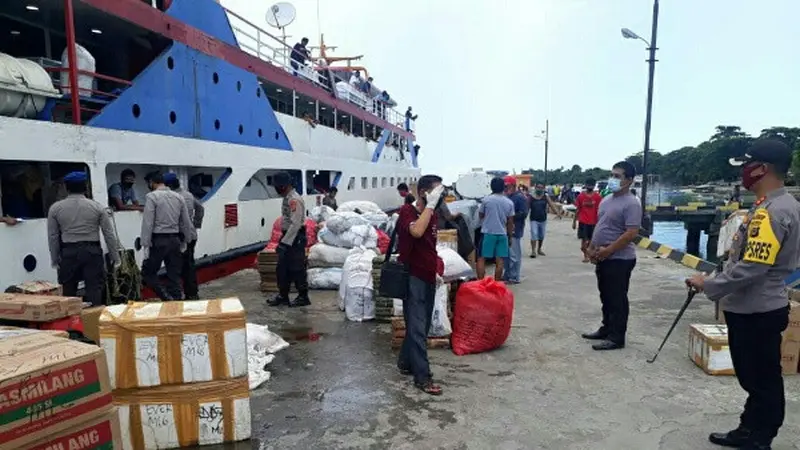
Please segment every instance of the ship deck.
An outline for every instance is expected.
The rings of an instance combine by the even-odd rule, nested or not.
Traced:
[[[248,449],[431,448],[454,449],[638,449],[693,450],[718,448],[707,442],[707,433],[735,427],[745,397],[734,378],[704,375],[687,357],[688,324],[714,322],[713,305],[701,296],[692,304],[655,364],[646,363],[661,341],[686,296],[682,280],[691,270],[641,250],[631,286],[631,314],[627,349],[616,352],[595,353],[578,334],[596,327],[600,312],[592,266],[581,264],[570,221],[551,220],[544,258],[523,260],[523,284],[513,287],[517,300],[512,333],[503,349],[479,355],[457,357],[448,350],[430,350],[432,370],[446,392],[437,399],[418,392],[395,369],[396,354],[391,351],[389,324],[347,322],[337,307],[336,292],[313,292],[313,306],[305,310],[267,308],[254,271],[245,271],[203,287],[203,295],[215,297],[239,295],[248,311],[248,321],[267,324],[293,345],[279,353],[271,365],[272,379],[251,394],[253,440],[224,448]],[[786,377],[787,420],[773,448],[799,450],[800,376]]]

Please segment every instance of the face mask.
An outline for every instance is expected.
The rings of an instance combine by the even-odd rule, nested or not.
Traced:
[[[620,191],[622,188],[621,184],[621,180],[620,180],[616,178],[609,178],[607,187],[610,191],[615,193]]]
[[[123,182],[122,185],[124,188],[128,189],[132,187],[134,183],[128,182]]]
[[[765,176],[765,172],[762,167],[762,164],[757,162],[751,162],[742,167],[742,185],[745,189],[749,190],[759,181]]]
[[[540,196],[544,194],[544,191],[542,190],[537,189],[536,191],[535,189],[535,194],[538,196]]]

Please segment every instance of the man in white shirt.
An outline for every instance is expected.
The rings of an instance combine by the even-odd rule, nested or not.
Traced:
[[[362,84],[363,84],[363,80],[362,78],[359,70],[356,70],[351,76],[349,82],[349,84],[357,89],[359,89]]]

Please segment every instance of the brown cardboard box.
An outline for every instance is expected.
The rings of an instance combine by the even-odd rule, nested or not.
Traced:
[[[105,310],[105,306],[100,306],[96,307],[84,308],[81,313],[81,319],[84,330],[83,335],[98,344],[100,343],[99,321],[101,313]]]
[[[99,347],[60,338],[36,334],[3,339],[0,343],[0,449],[19,449],[75,427],[108,411],[112,401],[104,351]]]
[[[23,448],[25,450],[83,450],[106,449],[110,450],[123,449],[118,411],[114,406],[106,409],[107,413],[57,434]]]
[[[781,361],[782,371],[784,375],[790,375],[797,374],[800,356],[800,342],[796,341],[788,340],[784,337],[781,350]]]
[[[6,339],[19,336],[28,335],[39,333],[43,335],[65,338],[69,338],[69,334],[67,331],[59,330],[43,330],[10,326],[0,326],[0,340]]]
[[[787,328],[784,333],[784,339],[800,342],[800,303],[796,301],[790,301],[790,310],[789,323]]]
[[[11,287],[5,292],[12,293],[17,293],[34,295],[62,296],[62,287],[61,285],[45,281],[27,281]]]
[[[66,297],[42,295],[10,294],[0,294],[0,319],[44,322],[51,321],[73,315],[80,314],[82,307],[82,300],[77,297]]]

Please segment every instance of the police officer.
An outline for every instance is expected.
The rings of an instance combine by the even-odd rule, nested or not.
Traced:
[[[110,218],[110,212],[101,204],[93,200],[86,198],[87,176],[85,172],[70,172],[63,180],[68,194],[66,198],[53,204],[48,211],[48,240],[52,266],[57,269],[59,283],[63,285],[64,296],[77,296],[79,280],[85,282],[85,300],[95,306],[101,305],[105,280],[105,272],[103,252],[100,242],[100,234],[101,230],[114,266],[118,267],[120,263],[119,246]]]
[[[189,192],[181,189],[179,180],[176,174],[171,172],[164,175],[165,185],[181,196],[186,204],[189,216],[192,223],[192,232],[182,256],[182,264],[181,277],[183,281],[184,294],[187,300],[195,300],[199,299],[198,285],[195,263],[195,251],[198,235],[197,230],[201,228],[204,215],[204,208],[201,202],[193,195]]]
[[[146,196],[140,237],[145,259],[142,266],[142,276],[144,283],[154,291],[162,301],[182,299],[180,282],[183,259],[182,254],[186,249],[194,231],[186,203],[181,195],[170,190],[164,185],[164,176],[157,172],[147,176],[151,191]],[[163,262],[165,267],[167,282],[166,288],[159,283],[158,272]]]
[[[785,397],[781,366],[781,334],[788,326],[788,296],[784,279],[800,265],[800,204],[784,188],[784,181],[792,160],[792,150],[782,142],[773,140],[759,140],[754,143],[743,158],[731,159],[731,164],[742,166],[742,186],[756,194],[757,200],[735,236],[728,264],[720,274],[713,278],[697,275],[687,280],[688,285],[705,292],[709,299],[720,302],[728,327],[728,341],[735,372],[741,387],[749,394],[737,428],[727,433],[712,433],[709,438],[711,442],[722,446],[763,450],[771,448],[771,443],[784,421],[785,409]]]
[[[287,303],[291,308],[311,305],[308,295],[308,287],[306,271],[305,250],[307,240],[304,222],[305,218],[305,207],[303,199],[292,186],[289,174],[285,172],[280,172],[273,176],[273,185],[283,198],[282,205],[282,237],[277,248],[278,260],[276,269],[279,294],[268,301],[269,306],[276,306]],[[292,282],[294,282],[299,294],[293,301],[289,301],[289,290]]]

